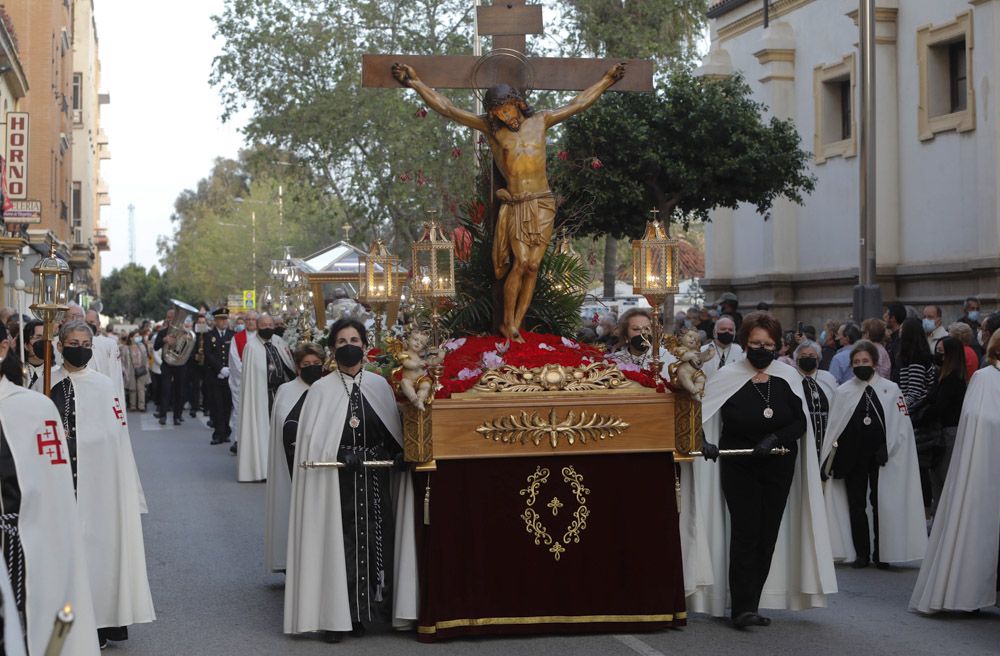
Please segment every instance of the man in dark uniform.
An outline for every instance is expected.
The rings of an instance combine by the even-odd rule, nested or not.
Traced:
[[[210,405],[209,411],[213,427],[212,445],[230,441],[231,430],[229,421],[232,410],[232,399],[228,381],[229,374],[228,357],[231,341],[235,333],[228,328],[228,310],[224,307],[213,311],[214,326],[210,331],[200,336],[203,341],[202,348],[204,355],[205,385]]]
[[[173,423],[176,427],[182,423],[186,389],[184,384],[188,361],[193,356],[193,351],[188,354],[184,362],[177,362],[173,364],[167,363],[167,349],[174,346],[178,338],[177,334],[178,330],[173,326],[175,311],[172,307],[167,311],[163,327],[155,337],[153,349],[161,351],[162,356],[161,373],[161,403],[158,418],[161,425],[166,424],[166,417],[169,411],[173,409]]]

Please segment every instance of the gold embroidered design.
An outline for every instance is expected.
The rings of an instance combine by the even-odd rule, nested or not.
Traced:
[[[553,498],[547,505],[548,508],[550,508],[554,517],[558,515],[558,510],[565,506],[557,497],[553,497]]]
[[[582,533],[586,528],[590,512],[586,504],[587,500],[586,496],[592,491],[584,485],[584,477],[571,466],[562,468],[563,482],[569,484],[571,492],[577,503],[577,507],[572,514],[573,518],[560,540],[552,537],[534,506],[543,485],[547,484],[551,473],[549,469],[536,466],[536,471],[526,478],[527,486],[520,490],[520,495],[526,497],[525,502],[526,507],[521,515],[526,531],[532,535],[535,545],[548,547],[549,551],[557,562],[566,551],[566,546],[580,543]],[[559,509],[566,506],[555,495],[547,505],[554,517],[558,515]]]
[[[525,410],[518,415],[514,414],[486,421],[475,430],[486,438],[499,442],[525,444],[530,441],[539,446],[546,437],[553,449],[557,448],[560,436],[564,437],[569,445],[575,444],[577,440],[586,445],[588,439],[602,440],[619,435],[629,429],[629,424],[619,417],[602,415],[594,413],[589,416],[586,411],[581,411],[579,417],[571,409],[563,420],[558,419],[555,408],[551,408],[547,418],[543,418],[536,411],[529,415]]]

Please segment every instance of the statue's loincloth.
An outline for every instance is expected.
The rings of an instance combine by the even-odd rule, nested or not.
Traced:
[[[505,189],[499,189],[496,194],[501,203],[493,243],[492,256],[496,278],[501,280],[507,273],[511,264],[511,241],[514,240],[532,248],[546,244],[543,232],[551,233],[556,209],[555,199],[551,191],[513,195]],[[549,210],[543,219],[541,210]]]

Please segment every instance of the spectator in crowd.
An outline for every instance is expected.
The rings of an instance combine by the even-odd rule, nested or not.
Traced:
[[[967,381],[971,380],[972,375],[978,370],[980,358],[972,347],[973,339],[973,330],[965,322],[956,322],[949,325],[947,329],[949,336],[957,339],[963,347],[965,366],[964,370],[965,374],[964,379]],[[940,344],[940,339],[936,344]]]
[[[989,315],[981,324],[979,334],[979,343],[985,348],[990,342],[993,333],[1000,329],[1000,310]],[[981,368],[989,366],[988,354],[981,359],[980,366]]]
[[[831,361],[830,372],[840,385],[852,378],[853,374],[851,363],[851,347],[862,338],[862,331],[854,322],[848,322],[841,325],[837,332],[837,342],[841,346]]]
[[[617,324],[614,317],[610,314],[605,314],[601,316],[595,329],[597,337],[597,343],[604,346],[607,351],[613,350],[616,346],[617,336],[616,334]]]
[[[932,490],[930,480],[930,474],[936,437],[932,428],[933,418],[927,410],[926,398],[937,377],[930,350],[927,345],[926,333],[920,320],[913,318],[908,318],[902,323],[901,334],[899,372],[900,380],[899,384],[916,435],[918,457],[920,461],[920,476],[925,508],[929,512],[932,501]]]
[[[942,444],[931,468],[932,502],[931,514],[936,511],[950,463],[968,380],[972,375],[966,376],[966,352],[961,341],[952,336],[944,338],[937,343],[934,358],[938,373],[937,381],[928,396],[928,412],[940,427]]]
[[[714,346],[715,352],[714,357],[703,364],[702,369],[707,377],[711,377],[715,372],[729,364],[739,361],[745,357],[744,352],[740,345],[735,342],[736,334],[735,323],[729,316],[722,316],[715,322],[714,331],[714,339],[711,344],[704,345],[702,351]]]
[[[964,315],[957,321],[967,324],[974,332],[980,327],[981,315],[981,307],[979,301],[974,297],[968,297],[965,301],[963,308]]]
[[[756,306],[756,311],[771,312],[771,305],[766,302],[759,302]]]
[[[789,330],[784,333],[782,337],[782,342],[777,360],[791,366],[795,366],[793,355],[799,341],[799,337],[795,331]]]
[[[737,294],[730,292],[725,292],[715,302],[720,316],[727,315],[732,318],[736,326],[738,332],[743,318],[738,311],[739,304]]]
[[[592,345],[597,342],[597,335],[594,329],[589,326],[584,326],[577,331],[576,336],[576,341],[583,344]]]
[[[121,348],[121,358],[129,409],[144,413],[146,409],[146,387],[150,380],[148,351],[142,337],[137,330],[134,330],[123,337]]]
[[[830,320],[824,324],[824,328],[819,337],[819,343],[822,349],[820,363],[820,370],[829,371],[832,360],[838,349],[837,340],[837,333],[839,325],[836,321]]]
[[[703,306],[699,311],[697,328],[701,331],[705,333],[705,335],[714,335],[714,326],[715,322],[710,315],[709,310]]]
[[[935,305],[924,306],[922,320],[923,329],[926,334],[927,341],[929,349],[932,351],[937,341],[949,334],[942,324],[942,311],[940,307]]]
[[[905,306],[897,301],[887,303],[883,317],[888,335],[888,342],[886,346],[891,362],[891,372],[890,379],[898,384],[899,380],[899,369],[898,365],[900,338],[900,331],[902,323],[907,317],[907,311]]]
[[[885,339],[886,329],[886,325],[884,321],[876,318],[866,319],[862,324],[862,337],[867,340],[873,343],[879,355],[876,370],[879,376],[891,380],[891,363],[887,350],[883,344]]]

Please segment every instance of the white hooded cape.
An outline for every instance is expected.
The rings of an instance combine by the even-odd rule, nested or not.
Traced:
[[[77,437],[77,499],[96,618],[98,627],[118,627],[154,621],[155,617],[147,575],[137,484],[125,413],[116,404],[114,385],[107,377],[87,368],[69,374],[62,368],[53,371],[52,387],[68,375],[74,387]]]
[[[702,365],[702,370],[705,374],[706,378],[710,377],[719,370],[719,364],[721,357],[721,351],[713,339],[712,341],[702,347],[703,352],[711,348],[715,348],[715,353],[713,357]],[[742,348],[734,342],[730,345],[725,366],[739,361],[745,359],[745,354]]]
[[[826,607],[826,595],[837,592],[818,466],[811,426],[807,420],[807,431],[800,440],[797,466],[790,489],[768,577],[763,588],[760,608],[800,610],[812,607]],[[689,611],[724,616],[729,600],[728,582],[729,552],[729,516],[721,486],[718,463],[697,459],[681,472],[684,478],[694,479],[682,484],[681,524],[682,548],[685,564],[685,583]],[[745,359],[725,366],[708,379],[702,413],[706,441],[718,444],[721,427],[719,411],[723,404],[755,375],[756,371]],[[775,361],[766,370],[767,374],[784,380],[803,403],[803,413],[809,417],[800,377],[794,367]]]
[[[826,462],[836,441],[847,425],[866,387],[871,386],[875,391],[885,415],[888,462],[879,472],[878,491],[879,515],[879,560],[883,562],[908,562],[923,558],[927,541],[926,523],[913,430],[899,386],[875,374],[868,383],[854,377],[840,386],[831,400],[829,420],[821,454],[821,461]],[[850,561],[856,558],[852,538],[845,483],[842,479],[828,479],[824,487],[832,550],[835,559]]]
[[[121,359],[121,352],[117,340],[104,335],[97,335],[92,338],[93,355],[91,360],[88,364],[88,368],[103,374],[109,378],[115,386],[116,394],[120,399],[127,399],[124,386],[124,378]]]
[[[278,387],[271,415],[266,497],[265,552],[265,564],[268,572],[285,571],[291,491],[291,479],[288,474],[283,439],[283,428],[285,420],[295,405],[310,386],[298,377]]]
[[[61,421],[54,405],[43,395],[17,386],[0,376],[0,423],[14,459],[21,493],[21,502],[18,526],[25,557],[25,587],[29,654],[43,654],[50,635],[56,613],[67,603],[72,604],[76,618],[63,651],[65,656],[97,656],[98,648],[94,610],[81,530],[74,497],[71,469]],[[19,622],[5,621],[5,630],[8,634]],[[8,655],[14,642],[7,641]],[[47,443],[57,438],[59,446]]]
[[[997,559],[1000,546],[1000,405],[1000,369],[994,365],[978,371],[973,375],[966,393],[952,457],[931,533],[929,543],[910,602],[910,608],[926,614],[942,610],[970,611],[994,605],[997,601]]]
[[[268,362],[263,342],[255,334],[249,336],[243,352],[241,379],[241,396],[238,437],[238,481],[243,482],[263,481],[267,476],[270,421],[267,384]],[[269,342],[276,348],[281,359],[290,370],[295,370],[290,350],[281,338],[273,334]]]
[[[303,469],[296,467],[293,473],[288,541],[284,615],[284,633],[300,633],[321,630],[348,631],[352,628],[347,586],[339,478],[337,469]],[[347,413],[349,400],[339,376],[334,372],[313,384],[300,415],[295,461],[336,461]],[[418,595],[414,505],[415,501],[411,475],[407,472],[393,477],[395,510],[395,533],[393,581],[393,626],[404,627],[417,618]],[[388,382],[376,373],[364,372],[361,382],[362,393],[398,443],[402,446],[402,429],[397,404]],[[352,390],[355,379],[343,377]]]

